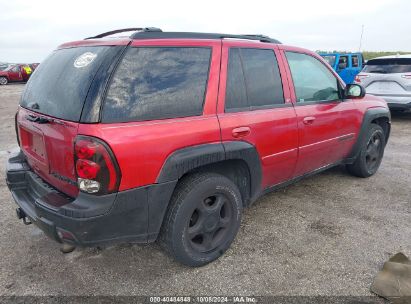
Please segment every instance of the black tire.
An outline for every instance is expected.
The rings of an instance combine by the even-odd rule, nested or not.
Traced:
[[[374,175],[377,171],[381,163],[383,157],[385,145],[385,137],[383,129],[379,125],[375,124],[371,124],[364,141],[361,144],[361,149],[357,158],[353,164],[346,165],[348,172],[355,176],[364,178]]]
[[[8,84],[8,79],[5,77],[0,77],[0,85],[4,85]]]
[[[196,173],[182,179],[177,186],[164,219],[159,238],[159,242],[166,251],[179,262],[188,266],[201,266],[209,263],[220,257],[229,247],[234,240],[240,226],[242,210],[242,201],[240,193],[236,185],[224,176],[212,173]]]

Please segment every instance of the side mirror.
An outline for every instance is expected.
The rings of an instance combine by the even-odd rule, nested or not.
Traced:
[[[349,84],[345,87],[344,92],[344,96],[347,98],[362,98],[365,96],[366,92],[364,87],[358,84]]]

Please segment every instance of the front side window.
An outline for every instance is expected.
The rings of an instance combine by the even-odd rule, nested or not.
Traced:
[[[226,110],[230,112],[249,110],[256,109],[263,107],[271,107],[284,103],[282,83],[277,61],[273,50],[263,49],[239,48],[231,48],[229,54],[227,82],[225,106]]]
[[[202,115],[203,105],[211,55],[211,48],[197,47],[136,47],[128,50],[118,67],[114,75],[107,94],[103,110],[102,122],[117,122],[140,121]]]
[[[291,72],[295,90],[296,97],[298,103],[317,101],[331,101],[340,99],[339,94],[337,78],[331,73],[325,65],[315,58],[307,54],[292,52],[286,52],[286,55]]]
[[[340,56],[338,65],[338,69],[341,70],[346,69],[348,66],[348,56]]]
[[[357,67],[359,66],[359,62],[358,57],[357,55],[352,55],[352,67]]]

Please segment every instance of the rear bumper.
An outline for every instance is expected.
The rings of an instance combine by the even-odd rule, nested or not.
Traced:
[[[395,110],[407,110],[411,109],[411,102],[407,103],[398,103],[390,102],[392,103],[387,103],[387,105],[388,105],[390,109]]]
[[[10,157],[7,166],[7,183],[14,199],[17,204],[28,218],[51,238],[58,242],[70,243],[79,246],[94,246],[124,242],[145,243],[156,240],[167,206],[176,182],[151,185],[101,196],[90,195],[82,192],[75,199],[68,197],[50,186],[31,170],[25,161],[24,155],[20,153]]]
[[[383,98],[391,109],[410,109],[411,107],[411,96],[392,95],[388,95],[378,94],[369,93],[369,94],[377,96]]]

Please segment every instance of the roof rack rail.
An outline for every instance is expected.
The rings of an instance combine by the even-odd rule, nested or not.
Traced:
[[[183,32],[173,32],[151,31],[137,31],[130,36],[131,39],[172,39],[176,38],[187,39],[239,39],[254,40],[262,42],[272,43],[277,44],[281,44],[281,42],[277,40],[264,35],[256,35],[252,34],[244,35],[229,34],[209,33]]]
[[[161,32],[163,31],[159,28],[153,27],[146,27],[144,28],[128,28],[120,29],[102,33],[92,37],[85,38],[84,40],[92,39],[96,39],[101,38],[115,34],[125,32],[131,32],[129,31],[138,32]]]

